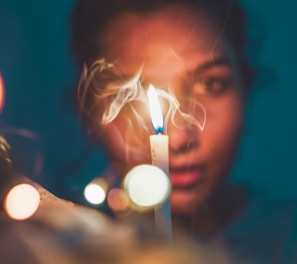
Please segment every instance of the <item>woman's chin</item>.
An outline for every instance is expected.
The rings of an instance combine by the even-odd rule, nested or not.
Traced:
[[[190,192],[187,190],[173,190],[171,194],[170,203],[171,201],[171,210],[173,214],[186,215],[190,215],[197,211],[200,206],[201,208],[201,206],[205,200],[204,196],[199,194]]]

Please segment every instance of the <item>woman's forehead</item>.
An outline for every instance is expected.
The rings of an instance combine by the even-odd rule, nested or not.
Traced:
[[[144,14],[132,12],[122,14],[115,18],[107,25],[103,34],[103,42],[108,42],[114,46],[120,41],[140,42],[140,40],[150,43],[156,41],[160,42],[165,41],[171,42],[172,45],[179,45],[184,46],[186,41],[196,34],[197,35],[202,34],[201,38],[207,35],[210,36],[215,31],[214,26],[214,21],[212,21],[201,11],[190,10],[189,8],[175,6]]]
[[[211,22],[200,12],[195,12],[186,8],[179,8],[174,7],[165,10],[142,15],[134,13],[125,14],[112,21],[106,28],[104,38],[102,38],[103,53],[107,59],[120,61],[125,65],[126,69],[130,64],[134,71],[144,62],[148,65],[173,65],[183,67],[188,64],[186,67],[196,67],[193,64],[205,61],[212,57],[223,56],[224,50],[224,44],[221,37]]]

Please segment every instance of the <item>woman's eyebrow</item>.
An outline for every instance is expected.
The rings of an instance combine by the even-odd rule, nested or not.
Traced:
[[[193,73],[198,74],[200,74],[207,70],[208,70],[214,67],[221,66],[230,66],[231,64],[230,59],[229,59],[226,57],[219,57],[212,60],[206,62],[198,66],[193,72]]]

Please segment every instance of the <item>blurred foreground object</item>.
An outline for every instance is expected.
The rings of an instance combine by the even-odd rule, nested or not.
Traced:
[[[18,186],[26,186],[38,191],[40,199],[36,212],[29,218],[23,221],[17,221],[9,217],[2,209],[0,213],[0,230],[1,234],[0,241],[0,263],[44,264],[61,263],[65,264],[88,263],[120,264],[157,263],[187,264],[212,263],[230,263],[223,255],[213,254],[210,248],[199,247],[183,236],[177,235],[175,240],[169,240],[157,233],[144,222],[140,221],[121,223],[113,220],[93,209],[71,203],[55,196],[36,183],[14,171],[11,166],[11,162],[9,158],[8,149],[2,146],[0,158],[1,192],[1,199],[2,205],[9,190]],[[6,142],[2,137],[2,143],[7,147]]]
[[[1,247],[0,256],[0,263],[82,263],[88,256],[85,251],[89,250],[89,243],[93,243],[94,238],[102,240],[107,235],[105,230],[109,230],[113,224],[102,214],[94,210],[89,209],[58,198],[28,178],[14,171],[11,166],[12,162],[9,158],[9,145],[3,137],[0,137],[0,193],[2,208],[0,215],[0,224],[1,234],[0,243]],[[32,217],[24,221],[15,221],[11,215],[5,213],[3,203],[7,201],[7,194],[19,186],[28,188],[37,192],[40,199],[36,205],[38,207]]]

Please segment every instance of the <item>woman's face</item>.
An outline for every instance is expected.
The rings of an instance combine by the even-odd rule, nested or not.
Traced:
[[[104,38],[100,40],[103,47],[103,54],[106,60],[117,63],[125,76],[133,76],[142,67],[141,79],[152,84],[157,88],[166,90],[170,87],[179,101],[181,110],[199,120],[207,118],[203,131],[197,126],[189,124],[181,115],[176,115],[175,124],[169,121],[166,131],[169,137],[169,155],[170,179],[172,184],[171,205],[173,213],[184,214],[191,214],[201,206],[210,196],[214,191],[217,185],[228,173],[235,157],[242,124],[243,105],[242,90],[239,73],[236,67],[236,56],[224,38],[221,30],[201,13],[180,7],[172,7],[160,12],[156,12],[145,15],[125,14],[112,21],[106,28]],[[149,144],[149,134],[153,134],[153,130],[147,131],[136,121],[127,121],[126,117],[133,114],[128,109],[124,109],[113,122],[107,125],[102,135],[102,142],[105,146],[116,169],[123,175],[136,164],[151,163]],[[149,115],[145,113],[141,116],[150,124]],[[201,105],[205,109],[206,116],[202,116]]]

